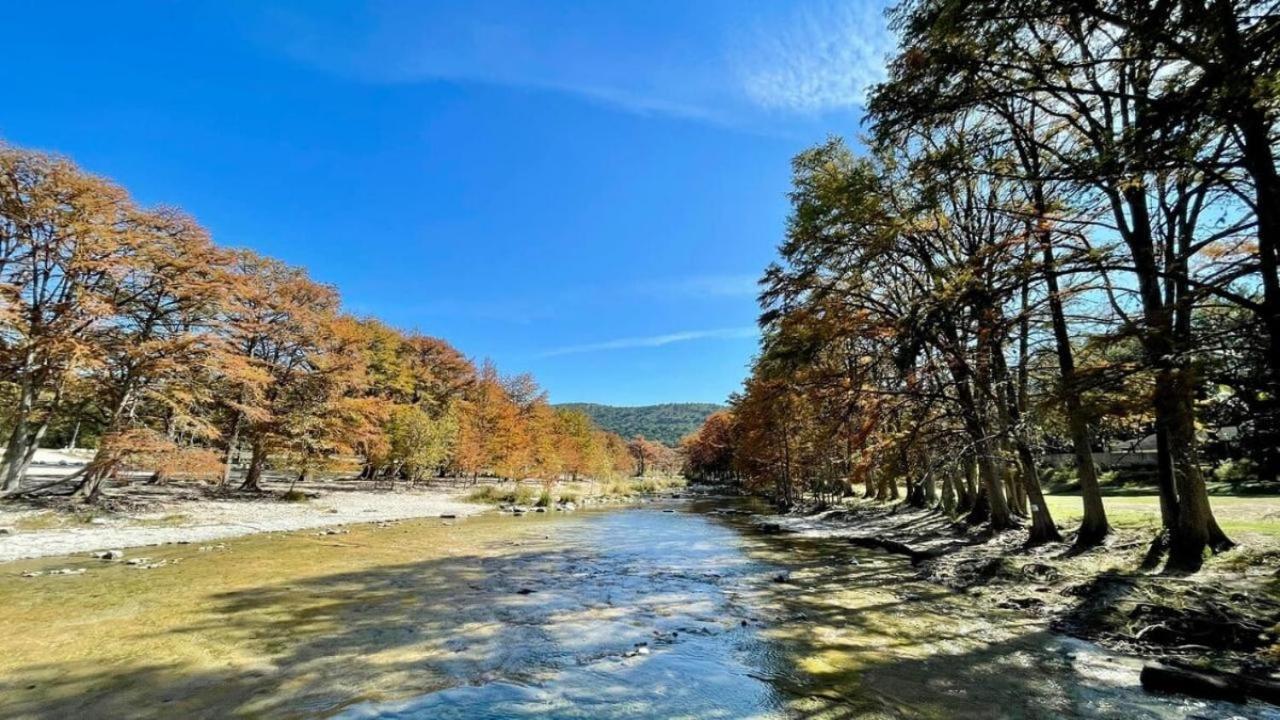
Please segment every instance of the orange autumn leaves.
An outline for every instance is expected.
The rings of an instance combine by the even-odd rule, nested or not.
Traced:
[[[36,449],[61,433],[98,447],[98,455],[77,481],[80,495],[95,496],[103,481],[125,469],[147,469],[156,479],[203,478],[227,482],[232,466],[244,468],[244,486],[256,489],[268,469],[299,474],[350,467],[366,476],[417,480],[440,472],[511,477],[603,476],[633,469],[624,441],[599,430],[581,413],[552,408],[531,376],[504,377],[487,361],[478,369],[447,342],[344,313],[336,289],[311,280],[304,270],[249,251],[220,248],[193,219],[174,209],[141,208],[122,188],[51,155],[0,145],[0,422],[5,446],[0,476],[5,493],[17,492]]]

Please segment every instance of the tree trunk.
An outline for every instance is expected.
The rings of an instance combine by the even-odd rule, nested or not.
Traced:
[[[242,413],[237,412],[233,421],[224,458],[224,466],[221,478],[220,485],[224,486],[228,484],[230,480],[232,472],[234,454],[239,442],[239,438],[244,419]]]
[[[985,436],[975,442],[978,455],[978,472],[984,492],[980,493],[980,499],[975,509],[984,506],[993,530],[1000,531],[1011,528],[1013,524],[1002,486],[1002,480],[997,470],[991,444]]]
[[[957,513],[966,513],[973,509],[977,494],[976,476],[977,472],[975,462],[971,455],[962,458],[964,479],[963,483],[957,482]]]
[[[0,496],[16,492],[20,489],[22,480],[26,475],[33,461],[36,452],[49,427],[51,417],[46,416],[37,427],[34,433],[30,434],[23,443],[24,448],[21,455],[17,458],[15,463],[6,465],[5,481]],[[12,484],[9,483],[12,477]]]
[[[1193,395],[1194,389],[1185,360],[1178,356],[1184,338],[1175,343],[1175,311],[1162,295],[1144,188],[1130,187],[1123,190],[1123,197],[1133,219],[1132,227],[1123,235],[1132,255],[1143,312],[1142,344],[1149,363],[1156,371],[1153,402],[1157,430],[1158,452],[1158,479],[1161,495],[1162,520],[1169,534],[1170,566],[1182,569],[1196,569],[1201,566],[1205,550],[1213,543],[1216,547],[1229,547],[1231,543],[1213,518],[1200,469],[1196,444]],[[1176,329],[1185,330],[1190,321],[1184,316]]]
[[[102,483],[108,475],[108,470],[105,468],[92,468],[84,477],[71,496],[90,502],[96,500],[100,495]]]
[[[1202,565],[1206,549],[1222,550],[1231,546],[1231,542],[1219,528],[1211,510],[1203,477],[1200,470],[1192,404],[1193,383],[1187,369],[1166,370],[1157,377],[1156,406],[1158,415],[1164,418],[1174,472],[1174,481],[1177,498],[1177,513],[1173,530],[1170,534],[1170,566],[1180,569],[1196,570]]]
[[[23,373],[18,406],[14,414],[14,424],[7,442],[3,460],[3,480],[0,486],[0,493],[6,494],[18,491],[25,470],[22,466],[22,458],[26,456],[30,443],[29,423],[35,400],[36,391],[30,367]],[[28,352],[28,366],[33,361]]]
[[[1062,387],[1063,403],[1067,417],[1083,504],[1083,517],[1074,543],[1078,549],[1098,545],[1110,531],[1101,494],[1097,470],[1092,451],[1092,438],[1080,398],[1081,390],[1074,362],[1074,355],[1064,310],[1050,234],[1043,218],[1047,217],[1047,207],[1041,187],[1035,189],[1036,210],[1042,224],[1037,233],[1043,256],[1043,273],[1048,292],[1048,301]]]
[[[264,449],[259,443],[255,442],[252,447],[252,451],[250,463],[245,479],[240,487],[241,490],[257,492],[262,492],[261,480],[266,458],[266,454]]]
[[[1018,488],[1018,502],[1020,506],[1028,506],[1032,522],[1028,539],[1030,545],[1061,541],[1061,536],[1052,518],[1040,485],[1039,475],[1033,452],[1022,421],[1022,398],[1013,392],[1006,363],[1002,353],[993,354],[993,369],[997,377],[1008,390],[1004,393],[1005,409],[1002,418],[1008,425],[1008,434],[1017,454],[1019,469],[1018,476],[1021,482]]]
[[[955,480],[951,472],[947,472],[943,475],[942,482],[941,502],[944,512],[949,516],[954,516],[957,506],[957,497],[955,487]]]
[[[1243,165],[1253,181],[1257,225],[1256,238],[1263,293],[1263,322],[1268,334],[1267,358],[1269,370],[1268,405],[1270,412],[1264,423],[1265,445],[1269,448],[1264,454],[1264,471],[1269,480],[1280,477],[1280,176],[1277,172],[1272,137],[1272,130],[1266,94],[1252,87],[1250,83],[1236,100],[1239,110],[1235,121],[1241,141]],[[1208,37],[1217,43],[1233,74],[1247,59],[1232,3],[1216,2],[1214,16],[1220,27]]]

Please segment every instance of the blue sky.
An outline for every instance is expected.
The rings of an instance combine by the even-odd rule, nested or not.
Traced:
[[[791,156],[829,134],[857,135],[864,89],[878,77],[889,43],[879,3],[731,0],[403,2],[245,2],[7,2],[4,24],[29,31],[6,33],[7,99],[0,107],[0,139],[59,152],[125,185],[144,203],[180,205],[200,219],[223,245],[246,246],[307,267],[316,279],[338,286],[349,310],[446,338],[474,358],[492,357],[505,372],[533,371],[555,400],[634,404],[674,401],[721,401],[738,386],[755,347],[755,281],[783,235]]]

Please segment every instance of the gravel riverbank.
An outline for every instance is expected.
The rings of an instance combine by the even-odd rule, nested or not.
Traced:
[[[102,550],[186,542],[197,543],[263,532],[288,531],[338,525],[448,515],[465,516],[483,512],[491,507],[465,502],[463,492],[436,490],[377,491],[326,487],[307,502],[284,502],[273,494],[259,497],[207,498],[176,490],[153,499],[143,512],[82,513],[17,506],[0,506],[0,562],[31,558],[87,553]]]

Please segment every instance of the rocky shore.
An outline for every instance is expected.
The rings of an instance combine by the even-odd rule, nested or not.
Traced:
[[[440,489],[373,490],[345,487],[340,482],[308,486],[306,495],[294,495],[295,501],[286,500],[283,491],[260,494],[233,494],[222,497],[204,495],[183,487],[151,489],[143,502],[131,507],[114,506],[97,507],[0,505],[0,562],[31,558],[88,553],[112,549],[180,543],[203,543],[251,534],[428,517],[475,515],[491,507],[467,502],[463,491]]]
[[[787,514],[757,516],[756,521],[763,531],[845,539],[852,544],[908,557],[920,577],[973,597],[973,601],[1045,619],[1055,631],[1148,661],[1142,680],[1153,690],[1183,692],[1201,697],[1242,701],[1246,697],[1280,705],[1280,572],[1276,571],[1280,545],[1261,536],[1227,554],[1211,559],[1201,571],[1191,576],[1164,572],[1145,561],[1152,533],[1131,529],[1116,529],[1103,546],[1077,553],[1068,542],[1024,547],[1025,534],[1017,531],[996,534],[958,522],[933,511],[859,501],[839,508],[798,510]]]

